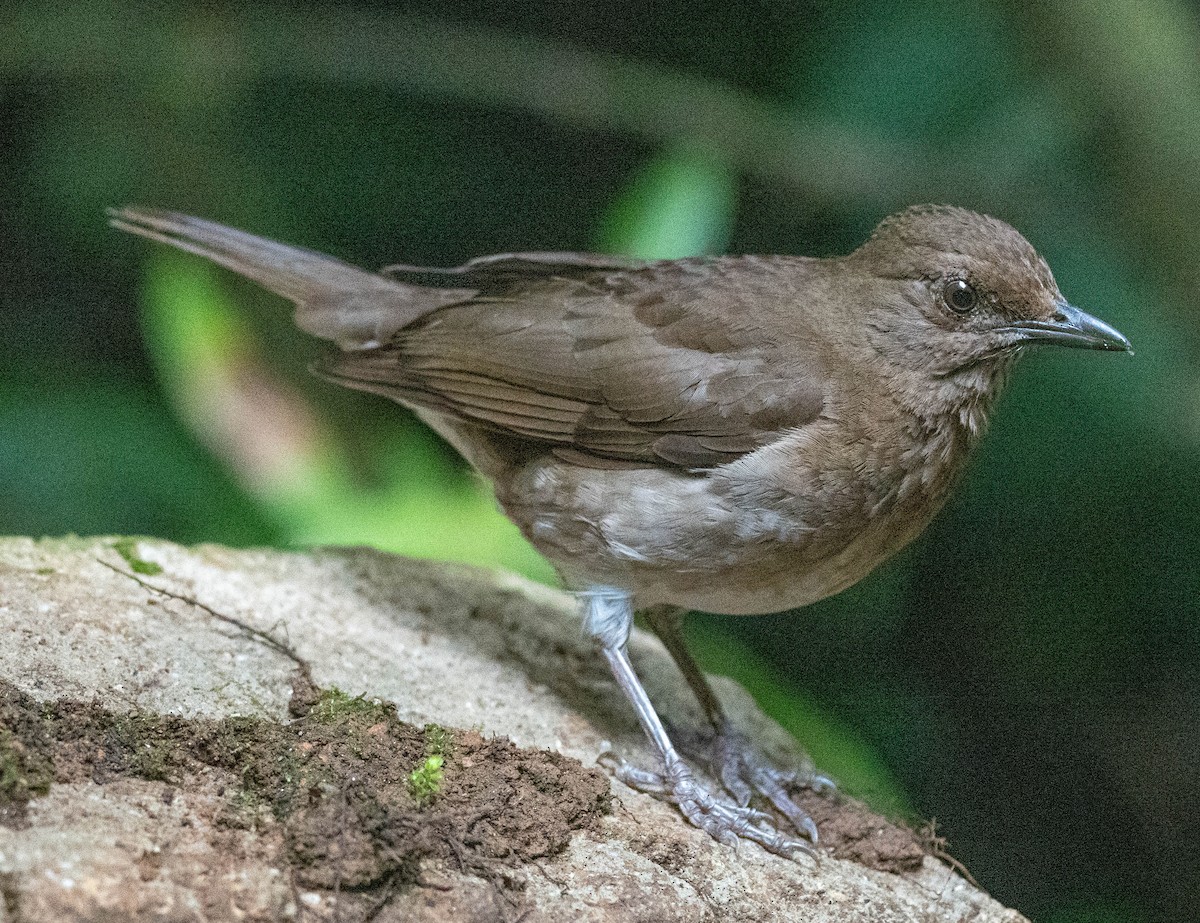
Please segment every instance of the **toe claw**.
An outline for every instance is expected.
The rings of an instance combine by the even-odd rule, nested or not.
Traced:
[[[837,785],[835,781],[824,775],[817,774],[812,776],[808,782],[809,787],[816,793],[821,794],[837,791]]]
[[[745,807],[749,806],[753,793],[752,786],[746,782],[736,770],[735,766],[731,763],[727,763],[721,767],[720,778],[722,785],[738,805]]]
[[[669,787],[665,778],[661,775],[655,772],[638,768],[623,762],[614,768],[614,773],[619,780],[632,788],[651,794],[665,794],[669,792]]]
[[[748,810],[753,794],[762,797],[787,819],[794,831],[814,843],[818,843],[818,830],[812,819],[793,799],[789,791],[805,785],[817,792],[833,791],[837,786],[826,776],[776,768],[748,739],[727,726],[714,737],[703,739],[684,734],[681,739],[687,751],[701,758],[705,758],[727,794],[738,807]],[[753,816],[753,823],[771,823],[763,816]],[[811,848],[805,843],[804,850],[811,853]]]
[[[680,760],[669,762],[662,773],[641,769],[610,756],[608,761],[614,763],[614,772],[618,779],[636,789],[674,803],[689,822],[722,843],[736,849],[742,839],[752,840],[768,851],[789,859],[797,851],[812,854],[808,845],[784,836],[776,827],[773,818],[765,812],[740,804],[711,790],[696,780],[690,768]]]

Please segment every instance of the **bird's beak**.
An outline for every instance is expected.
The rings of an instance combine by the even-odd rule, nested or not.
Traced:
[[[1004,329],[1019,335],[1021,343],[1035,344],[1050,343],[1071,347],[1113,351],[1133,352],[1131,342],[1116,329],[1104,322],[1063,301],[1058,304],[1053,319],[1021,321],[1008,325]]]

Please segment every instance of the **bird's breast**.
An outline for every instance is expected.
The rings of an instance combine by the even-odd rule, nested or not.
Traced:
[[[729,465],[699,475],[666,468],[612,470],[583,468],[546,455],[497,484],[500,502],[534,545],[557,565],[569,585],[605,583],[631,589],[639,605],[670,604],[726,614],[765,613],[803,606],[849,587],[918,535],[941,506],[961,459],[963,446],[927,438],[887,439],[869,437],[832,421],[778,441]]]

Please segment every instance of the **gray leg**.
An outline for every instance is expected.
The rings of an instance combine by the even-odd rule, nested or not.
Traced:
[[[723,843],[734,845],[743,837],[755,841],[773,853],[788,856],[797,851],[812,852],[808,844],[784,836],[775,829],[769,815],[718,796],[698,782],[672,743],[629,659],[626,646],[633,619],[632,599],[626,591],[607,587],[594,587],[579,594],[584,610],[585,632],[597,640],[619,686],[633,707],[646,734],[663,764],[662,772],[639,769],[619,761],[615,772],[620,780],[638,790],[661,796],[677,805],[689,821]]]
[[[732,727],[717,696],[687,647],[682,630],[682,620],[686,612],[676,607],[662,606],[645,610],[643,614],[674,660],[713,726],[715,736],[708,742],[708,754],[691,754],[706,759],[726,790],[738,804],[746,806],[755,792],[764,797],[791,822],[797,832],[803,833],[815,844],[818,840],[818,831],[812,818],[792,800],[787,788],[794,785],[807,785],[817,790],[834,788],[832,781],[823,776],[805,776],[793,770],[781,770],[770,762],[751,741]]]
[[[723,707],[703,672],[690,653],[682,631],[682,624],[686,611],[674,606],[655,606],[642,612],[652,629],[662,642],[686,680],[715,730],[720,731],[727,723]]]

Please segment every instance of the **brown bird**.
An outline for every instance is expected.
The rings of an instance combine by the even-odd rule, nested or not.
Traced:
[[[734,256],[646,262],[568,252],[485,256],[448,271],[397,265],[372,273],[317,253],[177,213],[133,207],[111,212],[114,226],[211,259],[295,302],[298,326],[341,347],[317,371],[337,383],[388,397],[414,410],[493,483],[500,505],[582,599],[586,630],[596,639],[663,763],[652,771],[619,764],[619,778],[676,803],[689,821],[726,843],[745,836],[780,854],[808,848],[749,805],[752,791],[766,798],[814,843],[816,827],[786,792],[790,776],[770,765],[726,724],[721,705],[684,645],[679,620],[687,609],[733,614],[767,613],[800,607],[846,589],[919,534],[940,508],[979,436],[1013,362],[1027,347],[1044,343],[1127,352],[1131,344],[1117,330],[1065,302],[1045,261],[1017,231],[1002,221],[959,208],[919,205],[885,219],[863,245],[846,257]],[[626,644],[635,608],[645,612],[714,723],[720,792],[697,780],[674,746],[627,658]]]

